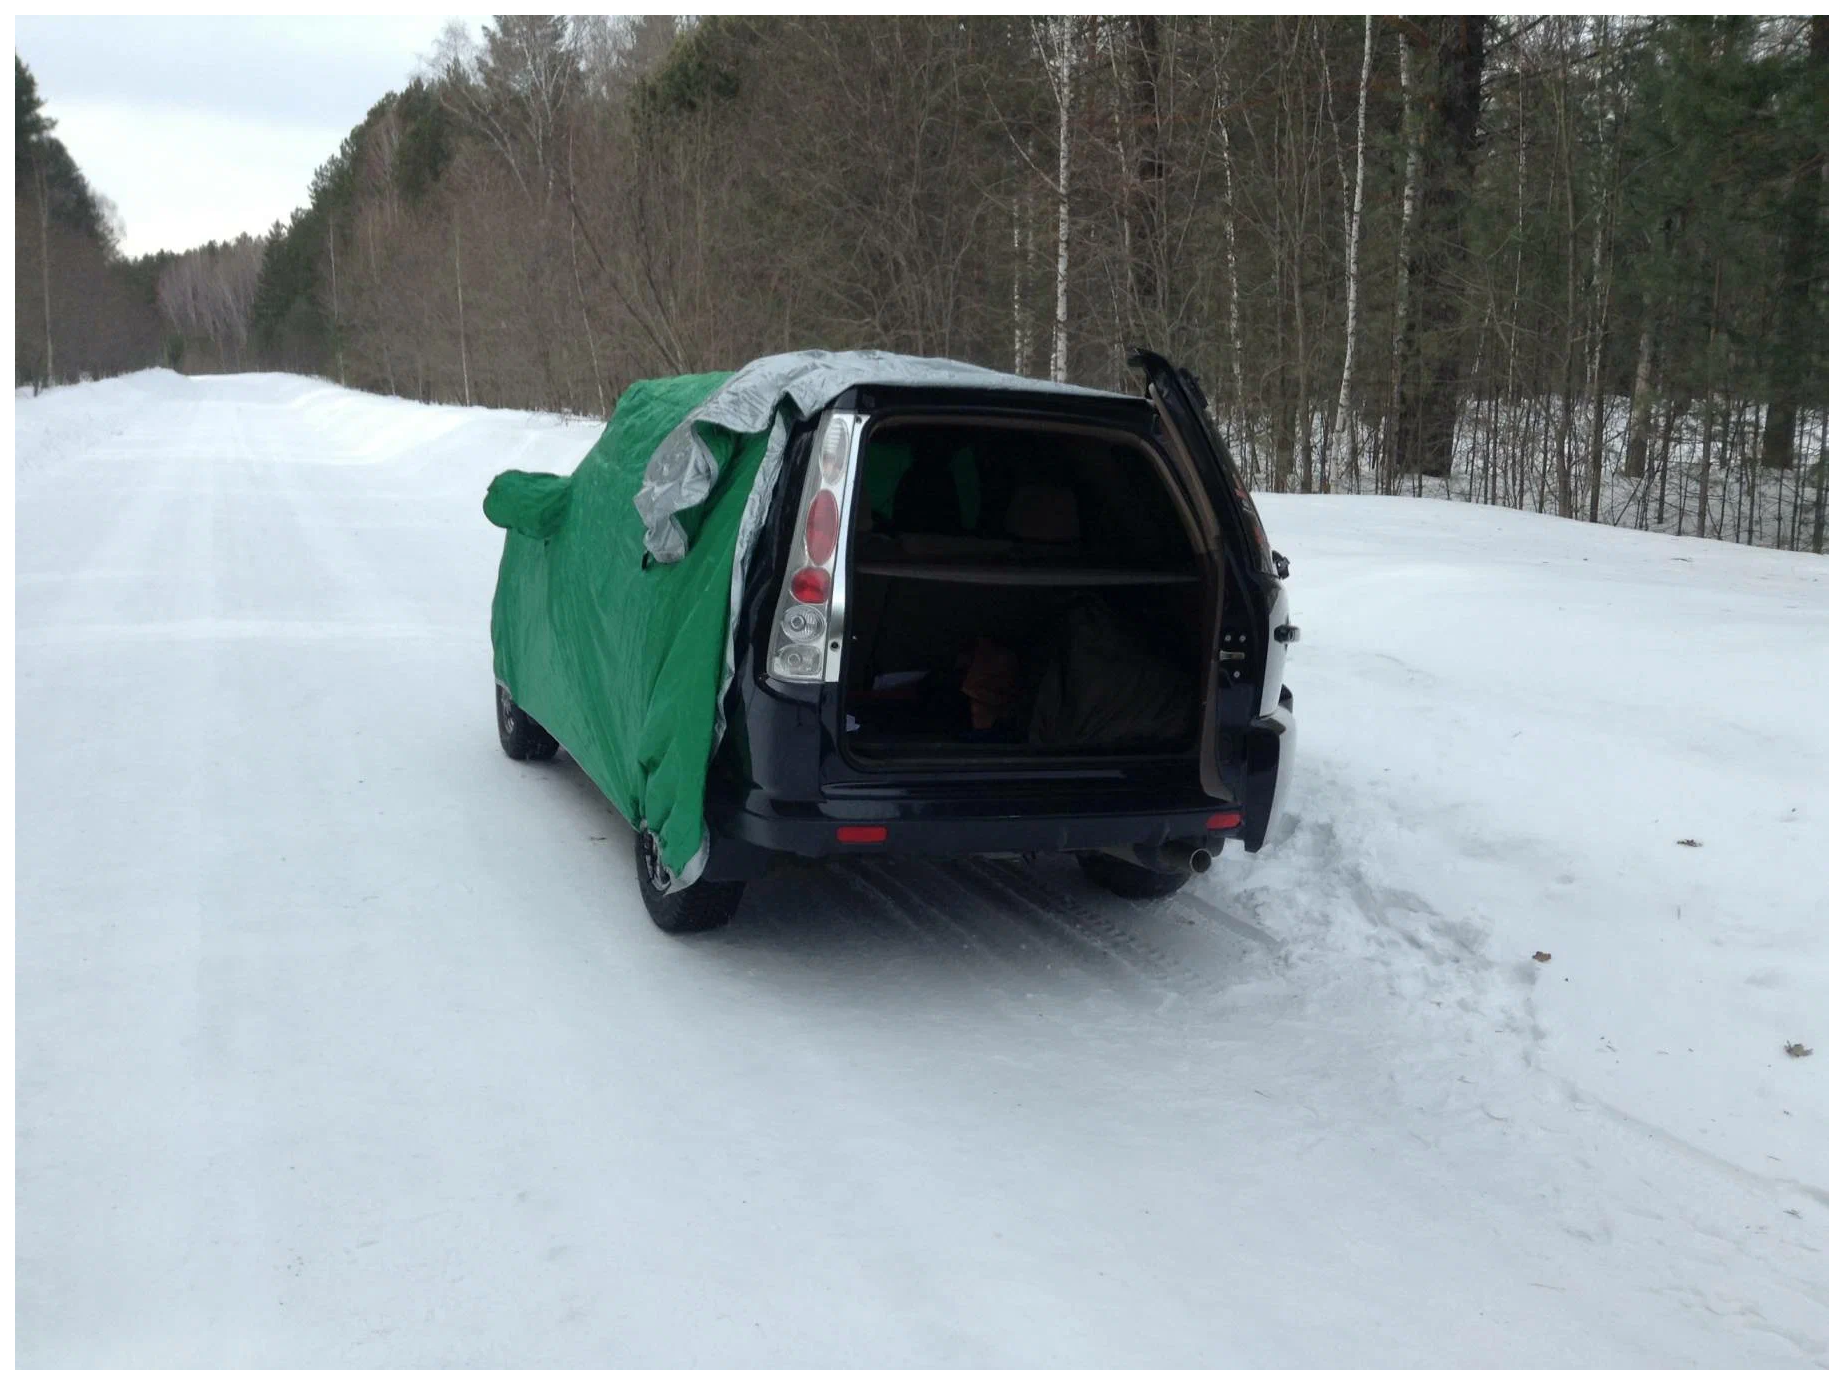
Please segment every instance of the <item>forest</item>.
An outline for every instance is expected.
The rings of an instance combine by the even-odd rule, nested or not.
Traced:
[[[16,384],[39,384],[162,364],[188,371],[287,369],[416,400],[603,415],[635,378],[734,367],[768,351],[876,346],[1110,388],[1134,388],[1128,349],[1148,345],[1192,368],[1250,482],[1273,491],[1426,493],[1682,534],[1828,552],[1828,21],[1826,17],[993,17],[645,18],[502,16],[477,34],[452,25],[417,77],[382,96],[319,170],[292,219],[257,235],[127,262],[116,249],[110,211],[54,136],[28,69],[16,58]]]

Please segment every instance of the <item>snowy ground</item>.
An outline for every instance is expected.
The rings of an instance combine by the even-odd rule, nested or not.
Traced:
[[[650,927],[632,889],[627,830],[571,764],[514,765],[494,741],[486,618],[500,538],[478,512],[485,481],[503,466],[569,469],[596,431],[527,415],[399,404],[284,376],[142,376],[17,398],[17,1360],[19,1365],[1815,1365],[1828,1359],[1826,559],[1581,526],[1508,510],[1384,498],[1268,498],[1305,642],[1289,667],[1302,725],[1296,796],[1277,843],[1156,907],[1099,898],[1063,863],[898,864],[789,874],[757,888],[729,931],[679,942]]]

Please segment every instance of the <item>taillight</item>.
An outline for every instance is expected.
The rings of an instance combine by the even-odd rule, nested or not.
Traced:
[[[824,569],[810,566],[796,571],[789,582],[789,592],[797,602],[815,604],[825,602],[830,594],[830,576]]]
[[[1214,814],[1206,821],[1206,831],[1227,831],[1235,829],[1242,825],[1242,813],[1232,811]]]
[[[809,466],[800,501],[801,521],[787,556],[783,589],[779,597],[769,673],[785,681],[816,683],[837,675],[840,639],[834,633],[842,630],[843,593],[837,589],[842,519],[847,509],[851,454],[861,420],[850,414],[829,414],[819,428],[816,454]]]
[[[888,834],[887,826],[841,826],[836,831],[836,840],[843,844],[876,844],[886,842]]]
[[[780,627],[786,636],[797,643],[814,643],[824,636],[826,625],[826,612],[817,606],[808,604],[795,604],[784,610]]]
[[[840,519],[838,498],[832,490],[822,488],[814,497],[807,512],[804,535],[809,561],[813,563],[824,563],[830,561],[836,549]]]

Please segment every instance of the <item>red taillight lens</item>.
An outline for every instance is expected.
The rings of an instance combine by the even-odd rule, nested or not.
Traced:
[[[887,828],[883,826],[846,826],[836,829],[836,838],[840,843],[851,844],[875,844],[887,841]]]
[[[810,604],[823,604],[830,595],[830,577],[824,570],[816,567],[806,567],[795,572],[789,583],[789,590],[797,601]]]
[[[1206,830],[1213,831],[1225,831],[1232,830],[1241,826],[1243,820],[1240,812],[1223,812],[1211,816],[1206,822]]]
[[[839,529],[839,507],[837,499],[831,491],[821,489],[813,498],[806,518],[805,537],[808,558],[811,563],[818,565],[828,564],[835,550]]]

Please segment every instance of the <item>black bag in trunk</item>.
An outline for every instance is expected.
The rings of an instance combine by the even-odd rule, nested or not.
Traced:
[[[1067,610],[1046,653],[1027,728],[1028,744],[1042,747],[1119,749],[1160,746],[1184,740],[1190,729],[1194,688],[1184,671],[1156,653],[1125,618],[1097,596],[1082,596]]]

